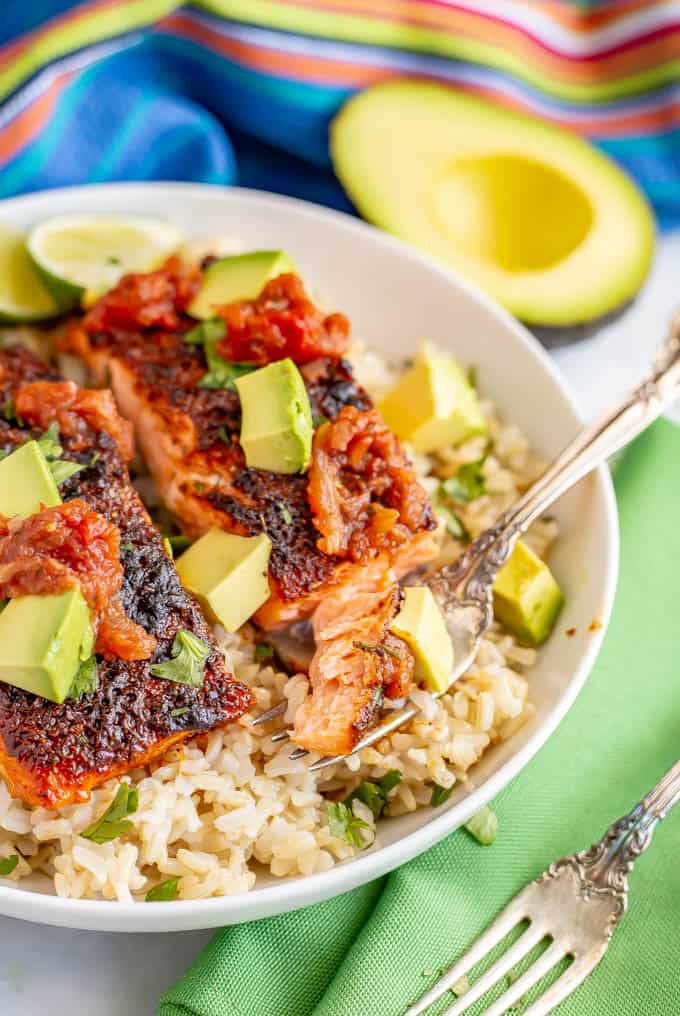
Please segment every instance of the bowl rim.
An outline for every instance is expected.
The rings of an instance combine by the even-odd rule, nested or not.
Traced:
[[[203,929],[264,918],[298,909],[343,893],[379,877],[414,858],[460,827],[517,775],[555,731],[579,694],[595,662],[610,620],[618,573],[619,551],[618,515],[611,474],[605,465],[595,472],[596,493],[602,498],[606,544],[603,548],[604,569],[601,608],[602,628],[592,634],[565,691],[527,742],[492,774],[462,800],[397,841],[359,855],[324,872],[287,879],[250,892],[198,900],[150,903],[64,898],[12,885],[0,885],[0,914],[44,924],[87,930],[126,932],[166,932]],[[52,198],[75,198],[84,191],[117,200],[136,191],[163,191],[172,197],[203,201],[218,192],[221,200],[255,202],[265,209],[282,205],[302,216],[322,220],[357,237],[358,243],[365,237],[451,282],[470,300],[479,304],[534,357],[559,391],[576,424],[584,421],[578,402],[546,351],[526,328],[476,286],[404,242],[347,213],[299,199],[255,189],[178,181],[130,181],[98,184],[88,184],[38,191],[2,200],[0,210],[21,212]]]

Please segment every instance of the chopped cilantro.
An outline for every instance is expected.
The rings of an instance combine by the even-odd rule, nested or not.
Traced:
[[[275,654],[273,647],[265,643],[260,643],[255,646],[254,655],[255,660],[260,661],[273,658]]]
[[[223,359],[217,351],[217,345],[226,333],[226,324],[220,317],[202,322],[184,334],[184,341],[192,345],[203,345],[208,370],[199,382],[199,387],[215,389],[230,389],[234,387],[233,382],[237,378],[253,371],[257,367],[252,364],[234,363]]]
[[[364,651],[368,651],[383,655],[386,654],[400,660],[402,659],[402,655],[398,651],[391,647],[384,644],[374,643],[368,643],[356,640],[352,642],[353,647]]]
[[[180,683],[188,684],[194,687],[201,687],[206,662],[211,650],[209,645],[187,630],[180,629],[177,633],[173,642],[171,659],[163,663],[154,664],[150,669],[153,676]]]
[[[88,743],[88,738],[84,735],[82,734],[78,736],[77,740],[80,745],[84,747],[87,747]]]
[[[82,464],[62,459],[63,450],[59,440],[59,431],[57,425],[54,421],[40,437],[37,442],[46,459],[55,482],[57,486],[85,468],[87,464]]]
[[[0,861],[0,876],[7,876],[13,872],[19,861],[19,857],[17,854],[13,854],[1,860]]]
[[[218,436],[220,440],[227,444],[231,444],[231,439],[230,435],[224,426],[221,426],[218,431]]]
[[[442,481],[439,486],[439,495],[445,496],[462,503],[468,503],[472,501],[486,493],[486,480],[483,470],[485,456],[476,461],[462,465],[454,476]]]
[[[182,716],[189,712],[189,707],[185,706],[182,707],[178,707],[171,710],[170,716],[174,718]]]
[[[58,486],[77,473],[86,468],[86,464],[82,464],[67,460],[63,460],[49,461],[49,465],[55,482]]]
[[[283,521],[285,525],[290,525],[292,522],[292,516],[287,506],[284,502],[276,501],[277,507],[281,514]]]
[[[223,338],[226,333],[226,325],[223,319],[218,317],[211,319],[202,321],[184,334],[184,341],[191,345],[204,345],[208,342],[216,342]]]
[[[124,834],[132,828],[132,824],[126,816],[136,813],[138,806],[138,790],[125,783],[121,783],[112,802],[101,817],[79,835],[98,844],[109,842]]]
[[[180,877],[176,877],[165,880],[153,887],[145,896],[145,901],[150,902],[163,902],[172,901],[177,898],[180,880]]]
[[[115,256],[108,256],[105,260],[107,264],[115,266],[120,266],[122,262],[119,257]]]
[[[125,542],[120,545],[120,552],[129,552],[134,551],[135,547],[133,543],[129,542]]]
[[[2,410],[2,415],[5,420],[9,422],[14,420],[16,418],[15,415],[14,403],[12,399],[8,399],[4,404]]]
[[[462,541],[469,542],[470,537],[468,532],[462,521],[459,517],[453,510],[443,503],[439,497],[435,496],[433,504],[436,513],[443,522],[447,530],[453,537]]]
[[[483,807],[466,823],[464,827],[481,845],[486,846],[493,844],[497,836],[498,820],[496,815],[489,807]]]
[[[316,429],[324,424],[328,422],[328,418],[321,414],[313,414],[312,421],[314,429]]]
[[[82,661],[69,690],[67,697],[73,699],[79,699],[83,696],[95,692],[98,687],[98,670],[96,658],[93,654],[85,660]]]
[[[370,829],[368,824],[354,815],[351,807],[342,802],[327,802],[327,810],[329,829],[332,835],[342,838],[351,845],[363,848],[364,844],[359,829]]]
[[[388,795],[402,779],[401,773],[397,770],[391,770],[376,782],[362,781],[343,802],[350,807],[353,800],[358,799],[371,809],[375,818],[379,818],[386,807]]]
[[[447,801],[451,795],[453,788],[446,788],[436,783],[433,783],[430,804],[433,807],[439,807]]]
[[[44,433],[40,437],[37,441],[37,443],[43,453],[48,460],[59,458],[62,454],[63,450],[59,442],[59,430],[56,422],[52,422]]]

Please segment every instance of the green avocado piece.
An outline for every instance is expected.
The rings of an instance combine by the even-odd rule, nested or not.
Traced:
[[[216,529],[211,529],[180,556],[176,563],[176,569],[184,586],[197,597],[209,614],[229,632],[237,631],[269,597],[268,570],[271,542],[265,534],[252,537],[239,536]]]
[[[402,439],[409,442],[417,452],[429,453],[444,447],[461,443],[474,435],[486,433],[487,426],[477,395],[462,367],[449,356],[436,353],[426,347],[417,357],[412,367],[405,371],[396,386],[380,403],[379,408],[388,426]]]
[[[414,656],[415,664],[414,675],[416,680],[431,691],[444,693],[450,685],[454,659],[453,645],[442,613],[430,589],[426,586],[406,587],[403,591],[404,597],[401,609],[390,625],[390,629],[408,644]]]
[[[91,655],[93,646],[93,633],[89,608],[80,590],[72,589],[58,595],[18,597],[10,600],[0,614],[0,680],[34,694],[58,703],[64,702],[82,661]]]
[[[527,324],[570,328],[603,316],[629,301],[639,290],[650,268],[656,238],[653,214],[640,190],[614,162],[585,140],[557,126],[439,84],[404,80],[381,83],[351,98],[331,125],[331,152],[335,170],[355,206],[369,220],[410,243],[478,285]]]
[[[199,319],[209,319],[214,317],[219,307],[236,301],[254,299],[259,295],[267,282],[281,274],[296,271],[295,265],[285,251],[258,251],[223,258],[213,263],[204,271],[201,286],[188,308],[188,314]]]
[[[19,516],[26,517],[39,511],[41,504],[47,507],[52,507],[62,503],[58,488],[44,454],[36,441],[30,440],[0,461],[0,514],[7,516]]]
[[[310,465],[313,433],[312,413],[308,395],[300,372],[291,359],[284,359],[248,373],[234,381],[240,397],[242,416],[240,441],[248,467],[286,474],[304,472]]]
[[[536,647],[547,639],[564,602],[562,591],[546,563],[541,559],[524,543],[519,541],[508,560],[499,572],[493,586],[494,612],[497,619],[522,642]]]

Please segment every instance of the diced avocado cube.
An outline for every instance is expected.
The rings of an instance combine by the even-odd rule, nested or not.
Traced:
[[[27,517],[39,511],[41,504],[49,508],[62,503],[58,488],[44,454],[36,441],[32,440],[25,443],[5,458],[0,461],[0,514],[11,517],[16,516]]]
[[[242,417],[240,443],[249,467],[285,474],[304,472],[310,465],[313,433],[312,413],[308,395],[300,372],[291,359],[282,359],[234,380],[241,400]]]
[[[412,367],[404,373],[397,384],[380,403],[379,408],[388,426],[403,440],[409,442],[416,451],[424,453],[432,452],[447,446],[459,444],[476,435],[486,433],[487,426],[476,391],[471,385],[463,368],[450,357],[425,348],[418,356]]]
[[[454,660],[453,645],[442,613],[430,589],[425,586],[405,587],[403,603],[400,611],[390,625],[391,630],[408,644],[414,656],[415,663],[414,678],[429,690],[444,693],[450,685]]]
[[[539,645],[548,638],[564,601],[562,591],[546,563],[541,559],[524,543],[519,540],[508,560],[499,572],[493,586],[494,612],[497,619],[522,642],[532,645]]]
[[[295,265],[284,251],[254,251],[240,255],[225,257],[213,263],[204,271],[201,286],[188,308],[189,314],[196,318],[207,319],[214,317],[219,307],[237,301],[254,299],[259,295],[267,282],[281,274],[296,271]]]
[[[89,608],[80,590],[72,589],[61,594],[44,596],[29,595],[11,599],[0,614],[0,680],[60,704],[67,695],[82,661],[90,656],[93,648],[93,633]]]
[[[268,566],[272,543],[264,533],[254,537],[244,537],[228,533],[218,529],[211,529],[177,559],[176,567],[183,585],[196,596],[207,611],[229,632],[236,632],[269,597]]]

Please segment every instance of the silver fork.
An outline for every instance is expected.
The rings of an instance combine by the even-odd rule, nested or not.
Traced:
[[[538,479],[492,527],[481,534],[454,564],[429,574],[421,572],[410,581],[427,582],[442,608],[453,643],[455,664],[449,687],[466,672],[475,657],[482,637],[493,621],[492,587],[498,572],[511,553],[517,541],[554,502],[586,475],[630,442],[661,414],[680,393],[680,317],[679,313],[672,324],[668,338],[661,350],[650,373],[632,392],[597,421],[584,427]],[[409,705],[392,712],[355,745],[352,755],[374,744],[415,717],[419,711],[416,706]],[[265,723],[285,713],[286,703],[280,703],[254,720],[255,725]],[[313,763],[309,770],[318,770],[344,760],[344,755],[323,758]],[[289,645],[303,651],[305,647],[293,633],[287,635]],[[279,731],[273,739],[282,740],[291,736],[289,731]],[[299,758],[308,752],[296,747],[290,758]]]
[[[483,1016],[502,1016],[558,964],[570,957],[572,963],[525,1012],[523,1016],[546,1016],[584,980],[600,961],[608,947],[611,936],[627,909],[628,895],[628,874],[638,856],[648,847],[657,824],[680,798],[680,761],[676,763],[654,788],[626,815],[613,823],[602,839],[589,849],[558,860],[519,893],[464,956],[417,1002],[408,1009],[404,1016],[421,1016],[522,922],[529,922],[518,940],[440,1016],[461,1016],[517,965],[538,944],[548,938],[550,945],[484,1012]]]

